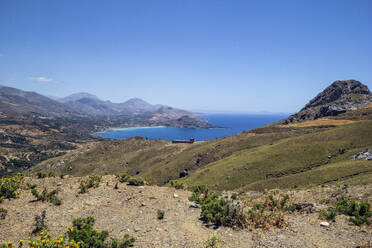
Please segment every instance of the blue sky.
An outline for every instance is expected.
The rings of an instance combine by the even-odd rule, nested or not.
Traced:
[[[37,92],[48,95],[61,96],[83,91],[95,94],[101,98],[119,102],[136,96],[152,103],[160,103],[191,110],[209,110],[255,112],[263,111],[278,112],[293,112],[299,109],[309,100],[335,80],[342,79],[355,79],[367,84],[372,90],[372,0],[295,0],[291,1],[273,0],[242,1],[236,0],[182,0],[157,1],[149,0],[114,1],[44,0],[0,0],[0,84]]]

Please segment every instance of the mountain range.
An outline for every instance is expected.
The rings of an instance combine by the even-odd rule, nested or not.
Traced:
[[[138,98],[134,98],[122,103],[114,103],[110,101],[104,101],[93,95],[88,93],[78,93],[62,98],[47,97],[34,92],[28,92],[13,88],[4,86],[0,86],[0,113],[4,116],[18,116],[34,118],[70,118],[74,119],[79,118],[84,118],[100,120],[101,119],[110,119],[109,123],[103,124],[102,129],[114,125],[115,127],[132,125],[136,126],[145,125],[160,125],[177,127],[202,128],[215,127],[209,124],[201,117],[184,110],[174,108],[162,105],[153,105]]]

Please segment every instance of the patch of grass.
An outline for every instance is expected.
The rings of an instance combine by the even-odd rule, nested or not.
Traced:
[[[59,204],[60,206],[62,202],[61,199],[57,197],[58,191],[59,190],[52,190],[49,193],[45,187],[41,193],[38,192],[36,188],[32,188],[31,191],[32,195],[36,198],[36,201],[46,201],[58,206]]]

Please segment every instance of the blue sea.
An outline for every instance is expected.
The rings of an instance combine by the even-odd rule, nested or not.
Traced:
[[[111,131],[94,133],[94,135],[101,137],[115,139],[131,138],[137,136],[145,137],[149,139],[161,139],[169,141],[178,139],[183,140],[187,140],[194,137],[196,141],[204,141],[229,136],[248,130],[256,128],[278,121],[287,117],[287,115],[264,115],[242,114],[204,114],[203,117],[210,123],[223,128],[209,129],[192,129],[182,128],[160,127],[129,128],[116,129]]]

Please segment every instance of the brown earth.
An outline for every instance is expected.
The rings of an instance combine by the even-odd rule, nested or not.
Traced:
[[[223,241],[221,247],[352,247],[372,241],[372,232],[370,228],[364,227],[360,228],[349,223],[346,216],[339,215],[329,228],[320,227],[319,213],[304,213],[286,214],[286,218],[289,224],[287,228],[266,230],[256,229],[235,230],[224,227],[215,228],[206,225],[199,220],[200,208],[191,208],[188,199],[190,192],[167,187],[149,186],[136,187],[118,183],[118,189],[114,189],[117,179],[113,176],[104,176],[98,188],[91,189],[85,194],[77,194],[80,181],[79,177],[37,179],[33,178],[26,178],[26,182],[38,185],[38,191],[45,187],[49,190],[59,188],[59,196],[62,200],[62,205],[55,206],[45,202],[36,202],[28,189],[24,186],[17,199],[6,200],[0,205],[9,212],[5,219],[0,221],[0,244],[10,241],[17,242],[21,239],[27,239],[33,228],[33,222],[36,214],[40,214],[45,209],[49,231],[56,236],[65,232],[67,226],[71,225],[72,220],[79,217],[93,216],[96,220],[95,228],[108,230],[111,236],[119,238],[127,233],[137,238],[134,247],[203,247],[205,239],[212,234],[218,234]],[[358,200],[364,199],[371,200],[372,190],[372,185],[348,187],[347,193],[335,186],[318,187],[306,190],[288,192],[294,202],[323,202],[339,194],[347,194]],[[262,193],[252,192],[247,192],[240,197],[244,201],[262,197]],[[165,210],[165,216],[164,220],[157,220],[157,209]]]

